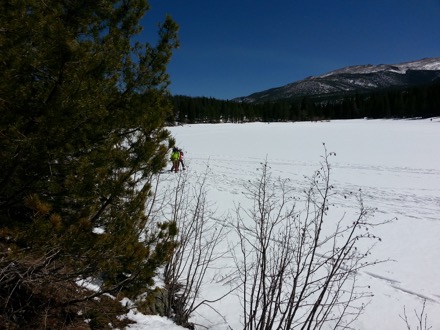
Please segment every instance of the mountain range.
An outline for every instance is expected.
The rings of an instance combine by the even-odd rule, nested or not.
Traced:
[[[258,103],[294,99],[306,96],[315,99],[334,97],[334,98],[343,97],[348,94],[356,93],[373,92],[379,90],[394,88],[401,89],[440,82],[440,57],[438,58],[427,58],[415,61],[401,63],[397,64],[363,65],[349,66],[318,76],[311,77],[279,87],[274,88],[254,93],[248,96],[235,98],[234,101],[249,103]]]

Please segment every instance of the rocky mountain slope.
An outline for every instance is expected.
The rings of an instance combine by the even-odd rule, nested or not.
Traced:
[[[297,98],[305,96],[316,98],[335,96],[343,96],[350,93],[357,92],[369,92],[382,89],[393,88],[404,88],[428,84],[438,81],[440,83],[440,58],[426,58],[421,60],[396,64],[364,65],[351,66],[340,69],[315,77],[309,77],[305,79],[279,87],[251,94],[250,96],[236,98],[235,100],[241,102],[257,103],[262,102]]]

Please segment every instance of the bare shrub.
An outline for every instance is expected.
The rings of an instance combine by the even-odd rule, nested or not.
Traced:
[[[215,219],[211,204],[207,201],[206,179],[208,171],[197,177],[189,178],[188,172],[177,175],[171,191],[168,197],[162,196],[159,204],[163,213],[162,216],[175,222],[178,231],[175,237],[175,249],[171,259],[166,265],[163,272],[163,278],[166,302],[163,304],[165,309],[164,315],[174,320],[178,324],[192,329],[193,325],[189,321],[190,316],[203,304],[207,304],[213,301],[203,300],[197,300],[206,281],[206,275],[212,265],[217,259],[222,257],[226,250],[221,253],[217,251],[218,246],[227,233],[227,227],[220,223]]]
[[[416,325],[415,329],[418,330],[428,330],[432,329],[432,327],[428,325],[428,316],[425,311],[426,303],[426,298],[423,302],[422,308],[420,312],[416,310],[414,310],[414,314],[416,318]],[[404,312],[403,316],[399,315],[401,319],[405,322],[406,328],[407,330],[411,330],[414,328],[410,326],[412,323],[409,318],[406,311],[406,307],[404,305]]]
[[[241,284],[239,294],[241,299],[244,329],[320,329],[325,325],[335,329],[341,328],[348,329],[352,323],[364,309],[371,295],[367,287],[360,286],[356,280],[359,270],[378,262],[369,260],[370,249],[379,238],[372,234],[370,229],[379,223],[372,223],[370,215],[375,211],[364,206],[361,193],[351,196],[357,199],[358,207],[355,215],[338,217],[336,221],[329,217],[332,199],[336,193],[330,182],[330,168],[329,157],[335,154],[325,151],[321,169],[311,177],[309,186],[299,198],[288,180],[273,179],[267,161],[262,165],[261,174],[256,181],[250,181],[246,189],[246,197],[253,202],[253,206],[246,208],[238,205],[233,224],[240,241],[238,248],[234,250],[234,258],[237,270],[236,280]],[[364,240],[372,240],[365,249],[361,247],[366,245],[360,242]]]
[[[77,274],[73,273],[62,263],[58,259],[60,250],[51,251],[42,256],[21,251],[13,251],[5,245],[0,243],[0,329],[83,329],[98,328],[103,329],[127,326],[131,321],[117,317],[127,313],[127,309],[122,306],[119,301],[111,299],[105,295],[94,292],[77,285],[75,279]]]

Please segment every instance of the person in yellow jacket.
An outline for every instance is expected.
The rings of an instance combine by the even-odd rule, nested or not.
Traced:
[[[178,172],[179,170],[180,156],[180,152],[178,148],[174,147],[171,153],[171,155],[170,159],[172,163],[172,166],[171,171]]]

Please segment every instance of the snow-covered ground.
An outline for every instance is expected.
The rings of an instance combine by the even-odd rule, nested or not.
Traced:
[[[322,143],[337,156],[330,159],[332,168],[332,182],[339,192],[363,190],[365,205],[377,208],[376,218],[385,220],[397,217],[396,221],[379,228],[379,234],[382,240],[374,249],[374,258],[392,260],[373,266],[361,274],[360,280],[370,287],[374,295],[364,314],[357,321],[355,328],[365,330],[407,329],[399,315],[403,315],[404,306],[415,330],[417,321],[414,310],[420,312],[425,298],[428,323],[434,329],[440,329],[440,152],[438,145],[440,138],[440,118],[420,120],[354,120],[322,122],[225,124],[205,124],[171,127],[170,130],[184,152],[189,176],[204,172],[209,164],[210,173],[207,184],[209,199],[216,203],[217,214],[223,215],[234,208],[234,203],[243,201],[243,183],[256,178],[261,163],[267,159],[273,175],[291,179],[294,185],[301,187],[307,182],[304,176],[310,176],[319,166],[324,150]],[[217,312],[209,308],[201,308],[194,318],[194,322],[212,330],[240,329],[240,305],[235,295],[230,295],[224,299],[212,305]],[[204,299],[216,299],[226,290],[221,284],[214,281],[207,284],[201,293]],[[144,327],[140,321],[135,329],[164,329],[170,327],[148,317]],[[340,209],[356,207],[342,198],[335,202]],[[165,174],[168,181],[178,174]]]

